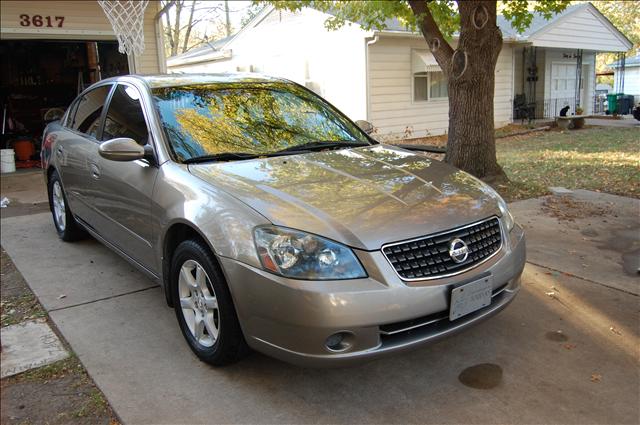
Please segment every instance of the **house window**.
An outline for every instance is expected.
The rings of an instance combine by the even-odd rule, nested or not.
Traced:
[[[436,99],[443,99],[448,97],[447,80],[442,71],[436,71],[434,72],[414,72],[414,101],[424,101]]]
[[[430,52],[421,50],[412,50],[412,63],[413,91],[414,101],[425,101],[439,99],[444,99],[448,97],[447,80],[433,56]]]
[[[443,73],[444,72],[429,72],[429,97],[433,99],[438,98],[447,98],[448,94],[447,81]]]

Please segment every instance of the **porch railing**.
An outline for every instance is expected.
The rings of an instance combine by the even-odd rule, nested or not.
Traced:
[[[555,98],[542,100],[534,102],[522,103],[514,103],[514,109],[513,113],[514,121],[520,120],[547,119],[552,119],[560,115],[561,110],[569,105],[569,109],[566,115],[571,115],[575,114],[575,97],[568,97],[566,98]],[[595,95],[587,99],[583,99],[582,107],[585,113],[596,114],[604,114],[606,109],[606,96],[600,95]],[[587,107],[589,104],[591,108]]]

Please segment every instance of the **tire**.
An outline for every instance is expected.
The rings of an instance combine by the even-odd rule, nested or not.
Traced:
[[[183,335],[191,349],[200,360],[214,366],[222,366],[236,362],[246,355],[248,349],[242,333],[229,289],[223,274],[211,251],[202,242],[195,240],[188,240],[181,243],[176,249],[172,259],[171,272],[171,292],[176,316]]]
[[[53,171],[48,182],[48,192],[50,209],[52,214],[54,225],[59,236],[63,241],[70,242],[84,239],[87,235],[83,228],[76,221],[69,207],[60,177],[57,171]]]

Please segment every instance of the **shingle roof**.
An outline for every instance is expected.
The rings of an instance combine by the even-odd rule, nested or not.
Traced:
[[[234,35],[229,36],[212,42],[207,42],[184,53],[173,56],[167,59],[188,59],[201,56],[207,54],[211,52],[220,50],[226,43],[232,39]]]
[[[561,12],[552,16],[548,21],[543,15],[537,12],[533,12],[533,17],[530,25],[524,32],[519,34],[516,29],[514,29],[509,21],[502,15],[498,15],[497,20],[498,27],[501,29],[504,38],[514,38],[525,39],[534,33],[558,20],[560,18],[576,10],[576,9],[588,7],[588,3],[571,5]],[[407,27],[396,18],[392,18],[386,20],[386,31],[412,32]]]

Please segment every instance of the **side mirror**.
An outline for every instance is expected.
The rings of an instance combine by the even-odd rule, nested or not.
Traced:
[[[374,129],[373,125],[369,122],[364,120],[358,120],[355,122],[357,126],[367,134],[371,134],[372,133]]]
[[[103,142],[99,147],[99,152],[100,156],[106,159],[114,161],[133,161],[145,158],[145,152],[144,147],[139,145],[136,141],[130,138],[116,138]]]

